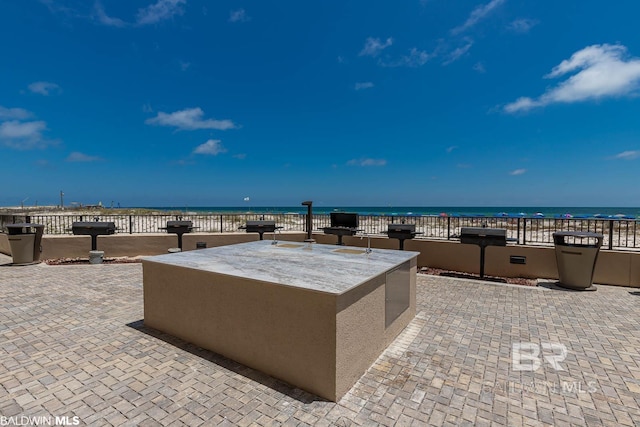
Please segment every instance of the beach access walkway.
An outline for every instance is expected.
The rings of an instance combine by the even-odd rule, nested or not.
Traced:
[[[457,425],[481,426],[498,425],[605,425],[640,426],[640,291],[630,288],[599,286],[597,293],[564,291],[547,284],[537,288],[521,287],[423,275],[418,275],[417,316],[350,391],[337,403],[328,402],[222,357],[143,326],[142,273],[141,264],[48,266],[42,264],[23,267],[0,267],[0,416],[18,423],[28,417],[70,417],[64,420],[81,425],[187,425],[265,425],[384,426]]]

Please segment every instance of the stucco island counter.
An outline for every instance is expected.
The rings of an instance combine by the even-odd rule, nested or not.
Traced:
[[[327,399],[337,401],[347,392],[383,351],[414,317],[416,308],[416,270],[417,252],[376,249],[367,254],[363,248],[290,242],[255,241],[246,243],[143,258],[144,320],[146,325],[227,357]]]

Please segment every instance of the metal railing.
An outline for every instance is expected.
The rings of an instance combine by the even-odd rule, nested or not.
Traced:
[[[462,227],[473,227],[506,228],[509,241],[524,245],[553,245],[553,233],[557,231],[588,231],[604,234],[603,249],[640,249],[640,220],[636,219],[574,218],[525,218],[495,217],[415,216],[359,215],[359,228],[364,233],[371,235],[385,235],[389,224],[394,223],[415,224],[417,232],[423,233],[416,238],[451,240],[457,239]],[[281,231],[306,231],[306,214],[288,213],[256,214],[236,213],[238,214],[133,214],[111,215],[103,214],[81,215],[70,214],[46,215],[0,215],[0,230],[7,224],[22,222],[28,222],[44,224],[44,234],[71,234],[72,223],[78,221],[105,221],[114,222],[118,233],[161,233],[160,227],[164,227],[169,220],[191,220],[196,232],[222,233],[235,232],[249,220],[272,220],[282,227]],[[313,219],[313,232],[319,231],[324,227],[330,226],[330,216],[326,214],[314,214]]]

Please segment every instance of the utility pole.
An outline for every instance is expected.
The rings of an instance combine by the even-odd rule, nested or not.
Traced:
[[[64,203],[63,198],[64,194],[62,190],[60,192],[60,205],[61,209],[64,209]]]

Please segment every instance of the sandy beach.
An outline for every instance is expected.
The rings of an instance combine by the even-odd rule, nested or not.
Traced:
[[[385,235],[389,224],[396,223],[416,224],[417,238],[440,239],[455,239],[459,235],[461,227],[474,227],[505,228],[509,239],[515,243],[534,245],[553,245],[553,232],[560,231],[589,231],[604,234],[604,247],[608,246],[610,233],[612,237],[612,247],[623,249],[640,247],[640,228],[637,220],[616,219],[550,218],[471,217],[421,216],[393,216],[359,215],[359,235]],[[194,231],[216,233],[236,232],[249,220],[273,220],[281,228],[281,232],[305,230],[306,215],[293,213],[247,213],[199,214],[193,213],[157,211],[145,209],[106,209],[102,208],[62,209],[51,207],[31,208],[27,211],[17,207],[0,209],[0,219],[3,223],[22,222],[28,218],[31,223],[45,224],[45,234],[70,234],[73,221],[105,221],[114,222],[118,233],[165,233],[162,229],[169,220],[187,220],[193,222]],[[323,227],[330,226],[329,214],[314,214],[313,219],[313,232],[321,232]]]

